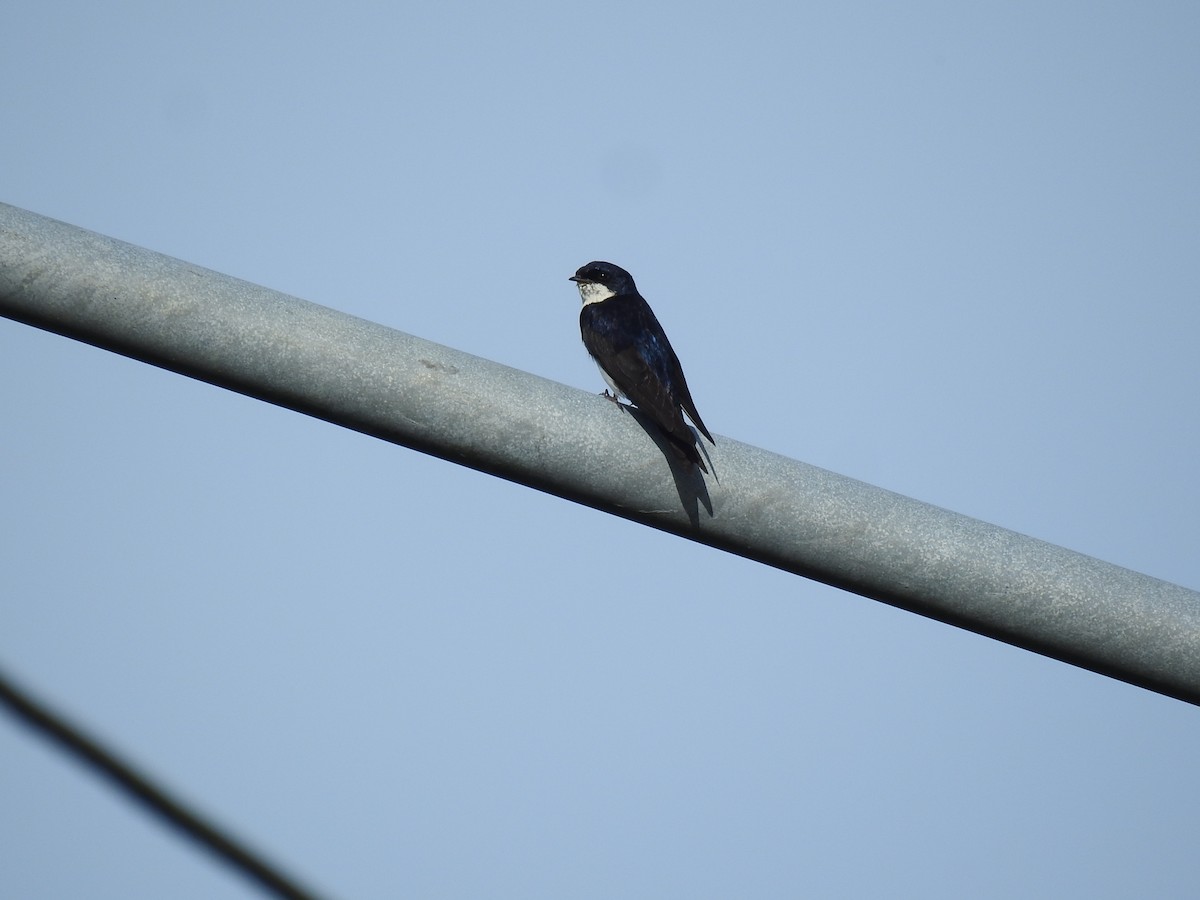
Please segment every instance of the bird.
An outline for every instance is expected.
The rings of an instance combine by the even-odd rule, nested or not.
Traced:
[[[612,392],[604,391],[605,396],[617,403],[622,395],[646,414],[664,433],[672,450],[684,461],[708,473],[695,436],[684,419],[684,412],[709,442],[715,442],[696,409],[678,358],[649,304],[640,294],[630,273],[615,264],[594,260],[580,268],[568,279],[576,283],[582,300],[580,327],[583,342]]]

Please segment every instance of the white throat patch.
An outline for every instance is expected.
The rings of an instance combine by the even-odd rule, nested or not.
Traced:
[[[593,303],[601,302],[615,296],[615,292],[602,284],[594,282],[581,282],[577,284],[582,300],[582,305],[587,305]]]

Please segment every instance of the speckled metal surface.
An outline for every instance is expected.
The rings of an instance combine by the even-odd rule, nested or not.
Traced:
[[[703,444],[713,475],[680,469],[635,412],[598,396],[15,208],[0,205],[0,314],[508,479],[1194,703],[1200,703],[1200,594],[717,435],[717,446]],[[469,515],[471,497],[453,498]]]

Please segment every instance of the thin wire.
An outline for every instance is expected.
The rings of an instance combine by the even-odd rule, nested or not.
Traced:
[[[316,900],[317,895],[301,887],[291,878],[209,822],[122,760],[22,689],[0,669],[0,701],[18,719],[109,780],[151,812],[183,834],[215,854],[219,859],[271,893],[288,900]]]

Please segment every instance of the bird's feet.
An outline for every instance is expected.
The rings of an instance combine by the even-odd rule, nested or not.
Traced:
[[[618,395],[610,392],[607,388],[602,392],[602,396],[617,404],[619,406],[621,405],[619,399]]]

